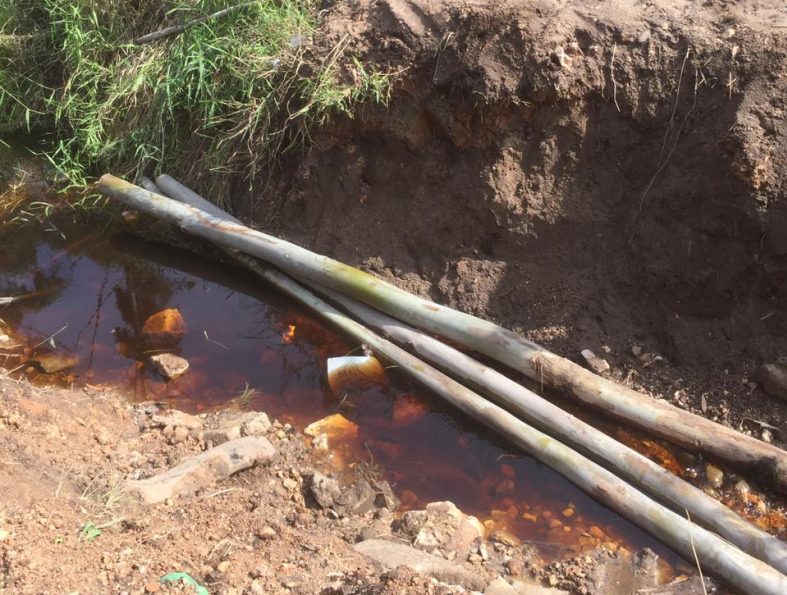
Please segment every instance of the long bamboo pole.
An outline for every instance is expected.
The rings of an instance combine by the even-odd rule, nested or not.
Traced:
[[[99,180],[98,187],[101,192],[128,205],[177,225],[189,233],[261,258],[294,276],[343,293],[414,326],[445,337],[503,363],[552,388],[564,391],[584,402],[602,409],[608,413],[691,450],[699,450],[735,465],[753,467],[765,475],[782,491],[787,491],[787,453],[776,447],[599,377],[577,365],[497,325],[417,297],[369,274],[291,243],[205,213],[197,209],[146,191],[107,173]]]
[[[672,474],[659,465],[496,371],[432,337],[342,294],[305,283],[308,288],[324,294],[367,326],[376,329],[386,337],[440,369],[467,386],[476,387],[502,407],[620,475],[630,482],[678,511],[687,510],[695,520],[715,531],[749,554],[768,563],[787,575],[787,544],[745,520],[709,495]],[[168,197],[203,210],[211,209],[212,214],[226,221],[239,221],[169,176],[160,176],[157,180]],[[231,257],[260,275],[258,261],[240,253],[229,251]]]

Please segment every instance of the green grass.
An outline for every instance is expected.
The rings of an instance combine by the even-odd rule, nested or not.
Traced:
[[[323,59],[313,57],[306,42],[316,29],[318,4],[315,0],[260,0],[223,18],[202,23],[175,36],[145,45],[134,45],[134,38],[169,24],[184,22],[229,6],[227,0],[121,0],[6,0],[0,11],[0,130],[23,126],[54,130],[46,155],[61,176],[64,187],[85,187],[92,176],[107,171],[129,178],[166,171],[187,180],[221,204],[239,182],[265,182],[283,153],[308,146],[310,130],[340,113],[351,116],[359,103],[388,101],[392,75],[365,68],[356,58],[347,55],[345,39]]]

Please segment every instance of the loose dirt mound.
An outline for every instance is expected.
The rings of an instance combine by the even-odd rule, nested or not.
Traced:
[[[416,292],[507,325],[565,355],[576,357],[583,347],[599,352],[606,346],[617,377],[736,426],[746,417],[779,424],[786,410],[755,387],[756,367],[783,354],[787,325],[787,201],[785,197],[787,62],[787,30],[773,26],[787,15],[743,2],[598,3],[440,2],[385,0],[337,3],[326,15],[319,42],[324,52],[344,40],[347,51],[390,71],[401,71],[389,108],[373,108],[320,132],[308,157],[290,164],[277,195],[283,199],[256,205],[255,219],[269,226],[272,215],[283,234],[316,250],[379,273]],[[633,346],[666,359],[646,368],[632,353]]]

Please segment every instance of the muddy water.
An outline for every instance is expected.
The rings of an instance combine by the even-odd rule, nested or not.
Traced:
[[[0,316],[28,345],[25,358],[0,361],[37,381],[53,381],[27,360],[50,351],[75,364],[56,376],[60,382],[118,386],[131,392],[139,400],[158,400],[193,413],[223,406],[259,410],[299,427],[338,412],[359,426],[358,435],[336,443],[338,464],[362,464],[369,473],[380,473],[391,482],[407,507],[417,507],[434,500],[451,500],[466,511],[477,515],[490,530],[503,529],[543,546],[556,555],[608,542],[634,549],[648,545],[675,564],[679,559],[650,537],[600,505],[533,458],[515,452],[411,382],[395,369],[387,369],[387,383],[370,388],[347,387],[338,396],[328,387],[325,375],[325,358],[353,353],[359,346],[334,333],[292,302],[239,270],[202,261],[199,257],[123,234],[105,221],[49,223],[45,228],[19,230],[0,239],[0,296],[37,292],[32,298],[4,308]],[[166,382],[144,364],[147,355],[138,339],[146,318],[165,308],[179,308],[189,329],[175,351],[190,361],[190,370],[179,380]]]

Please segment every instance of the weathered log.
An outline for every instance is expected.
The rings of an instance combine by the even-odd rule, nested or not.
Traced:
[[[191,207],[146,191],[111,175],[104,175],[98,185],[100,191],[128,205],[177,225],[189,233],[238,250],[267,261],[292,275],[343,293],[416,327],[445,337],[507,365],[552,388],[563,391],[620,419],[691,450],[698,450],[737,466],[753,467],[769,477],[782,492],[787,491],[787,452],[729,428],[599,377],[570,361],[558,356],[498,325],[415,296],[367,273],[285,241],[231,222],[227,222]]]
[[[553,437],[558,439],[623,477],[652,496],[667,503],[677,512],[687,510],[695,520],[712,529],[749,554],[770,564],[787,575],[787,544],[745,520],[709,495],[679,478],[659,465],[496,371],[438,340],[340,293],[306,283],[307,288],[323,293],[367,326],[376,329],[388,338],[468,386],[476,388],[504,408]],[[167,196],[198,208],[209,207],[214,215],[226,221],[239,221],[167,175]],[[258,261],[236,252],[229,255],[255,272],[260,273]]]

